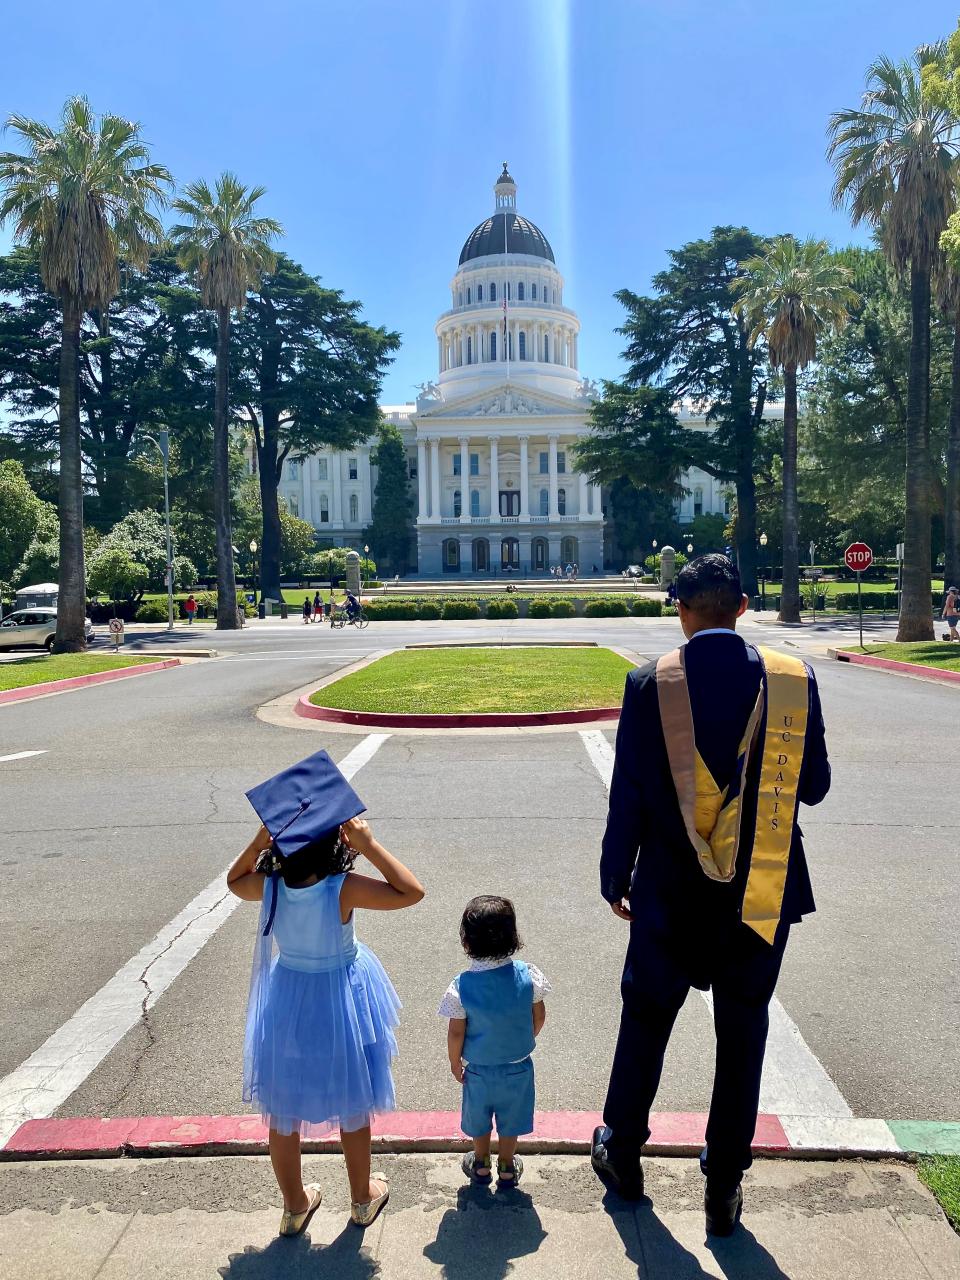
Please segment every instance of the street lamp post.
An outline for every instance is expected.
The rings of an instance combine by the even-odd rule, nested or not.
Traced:
[[[169,433],[165,429],[158,432],[159,439],[149,435],[142,436],[157,447],[161,455],[163,466],[164,506],[166,548],[166,578],[168,602],[168,631],[174,630],[173,576],[172,536],[171,531],[169,497]]]
[[[658,583],[660,578],[659,571],[659,561],[657,552],[658,546],[658,540],[654,538],[652,541],[654,564],[654,569],[655,577]]]
[[[762,532],[759,539],[761,550],[761,564],[760,569],[761,591],[761,610],[765,610],[765,592],[766,566],[765,562],[766,554],[765,550],[768,543],[768,538],[765,532]]]
[[[370,549],[369,545],[365,544],[363,548],[364,556],[366,560],[369,556]],[[361,581],[362,579],[362,573],[361,575]]]
[[[254,598],[253,603],[256,608],[257,602],[257,585],[256,562],[256,555],[258,548],[258,544],[255,538],[250,540],[249,547],[250,551],[253,557],[253,571],[252,575],[253,579],[253,592]]]

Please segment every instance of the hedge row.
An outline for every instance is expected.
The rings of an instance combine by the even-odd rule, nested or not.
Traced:
[[[370,620],[460,620],[484,617],[497,620],[518,618],[520,612],[517,601],[509,597],[493,597],[481,601],[460,598],[439,600],[425,598],[401,600],[375,599],[364,604],[364,611]],[[659,617],[664,608],[658,600],[642,597],[612,597],[587,600],[583,613],[589,617]],[[531,618],[563,618],[575,616],[577,611],[574,600],[561,596],[546,596],[533,597],[528,601],[527,616]],[[667,616],[676,616],[672,608]]]

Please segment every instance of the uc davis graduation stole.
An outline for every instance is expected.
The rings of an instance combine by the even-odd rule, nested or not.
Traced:
[[[801,660],[764,648],[758,649],[765,675],[738,749],[736,767],[730,783],[721,791],[696,749],[692,716],[682,648],[660,657],[656,669],[659,709],[668,758],[687,835],[706,877],[728,884],[735,876],[740,843],[743,789],[754,754],[759,747],[759,726],[766,708],[766,728],[763,743],[756,826],[742,912],[743,922],[772,944],[779,919],[787,871],[804,746],[808,699],[806,668]]]

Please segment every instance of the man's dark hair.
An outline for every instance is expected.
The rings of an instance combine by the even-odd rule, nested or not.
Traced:
[[[511,956],[523,946],[517,932],[515,909],[511,901],[502,897],[490,895],[480,895],[470,900],[464,910],[460,930],[461,942],[468,955],[474,959],[491,959]]]
[[[742,598],[742,587],[738,570],[724,554],[712,553],[695,558],[684,566],[677,576],[676,583],[678,600],[689,609],[706,620],[719,625],[737,616]]]

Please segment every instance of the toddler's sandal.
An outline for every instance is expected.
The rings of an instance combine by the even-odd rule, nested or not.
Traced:
[[[479,1157],[474,1151],[466,1153],[462,1161],[462,1170],[467,1177],[482,1184],[489,1184],[492,1180],[492,1166],[490,1158]]]
[[[514,1156],[513,1161],[498,1160],[498,1184],[507,1187],[516,1186],[519,1182],[523,1173],[523,1160],[518,1156]]]
[[[371,1180],[383,1186],[383,1193],[366,1202],[351,1202],[351,1219],[356,1225],[365,1228],[371,1225],[385,1206],[389,1198],[389,1184],[383,1173],[374,1173]]]
[[[304,1188],[309,1198],[308,1208],[301,1213],[294,1213],[285,1209],[282,1216],[279,1232],[280,1235],[290,1237],[299,1235],[304,1231],[313,1215],[319,1207],[322,1199],[322,1188],[317,1184],[307,1184]]]

